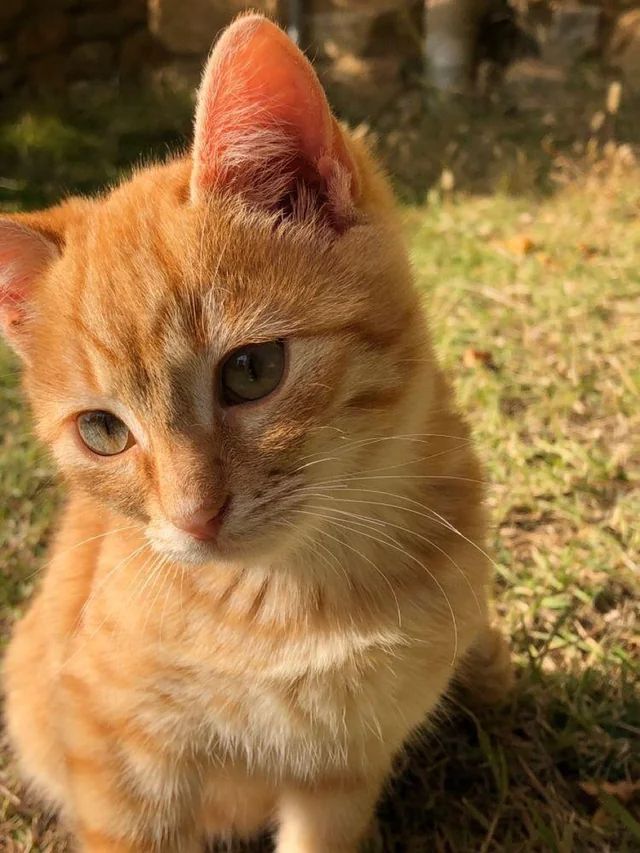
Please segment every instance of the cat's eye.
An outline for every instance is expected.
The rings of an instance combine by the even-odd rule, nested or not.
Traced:
[[[229,406],[262,399],[276,389],[280,383],[284,372],[285,362],[285,347],[282,341],[246,345],[233,352],[222,364],[220,376],[223,401]]]
[[[94,453],[104,456],[113,456],[121,453],[133,444],[133,438],[127,426],[117,416],[105,411],[88,411],[79,415],[76,420],[76,424],[79,436],[85,445]]]

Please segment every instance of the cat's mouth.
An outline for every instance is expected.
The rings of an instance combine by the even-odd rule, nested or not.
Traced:
[[[241,494],[228,495],[215,514],[210,517],[205,513],[197,519],[198,524],[184,523],[185,519],[170,518],[162,514],[152,516],[145,530],[146,538],[156,552],[172,560],[198,566],[219,562],[235,562],[240,559],[250,561],[287,550],[295,525],[286,520],[290,510],[299,508],[302,504],[297,488],[291,488],[290,483],[285,491],[281,489],[273,490],[262,501],[258,502]]]
[[[167,519],[151,521],[146,530],[146,536],[155,551],[173,560],[193,565],[203,565],[217,561],[235,560],[240,557],[249,555],[266,545],[263,526],[258,519],[247,520],[240,512],[240,517],[234,517],[230,499],[221,509],[217,518],[205,523],[203,528],[176,525]]]
[[[212,523],[205,523],[202,527],[176,524],[165,518],[152,518],[145,528],[145,536],[154,551],[163,556],[175,561],[196,564],[200,564],[213,558],[221,549],[220,544],[223,539],[222,521],[216,525]]]
[[[176,561],[196,565],[201,565],[217,558],[223,557],[226,550],[219,535],[213,538],[199,537],[178,529],[169,524],[152,523],[146,530],[146,536],[154,550],[164,556]]]
[[[216,506],[210,503],[190,508],[169,516],[162,514],[151,518],[145,530],[146,537],[155,551],[174,560],[200,564],[224,553],[226,549],[227,531],[232,499],[228,493]]]

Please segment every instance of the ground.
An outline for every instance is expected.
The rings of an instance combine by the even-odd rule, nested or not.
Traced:
[[[506,704],[494,709],[474,708],[462,694],[452,696],[444,719],[406,751],[378,813],[386,853],[537,851],[620,853],[640,850],[640,728],[638,595],[640,588],[640,168],[636,163],[639,104],[624,103],[620,113],[605,113],[607,82],[588,71],[559,91],[505,92],[498,99],[447,104],[420,96],[378,124],[379,141],[406,204],[406,224],[416,275],[430,312],[439,354],[454,377],[460,403],[469,416],[488,474],[497,610],[513,643],[518,685]],[[119,100],[104,93],[82,95],[80,103],[16,109],[0,125],[0,211],[38,206],[71,191],[89,191],[111,181],[142,153],[157,156],[186,142],[188,108],[181,99]],[[21,403],[16,360],[0,349],[0,628],[3,642],[37,582],[61,492],[48,459],[31,438],[29,419]],[[0,850],[22,852],[67,850],[63,835],[16,782],[7,751],[0,758]],[[399,134],[388,130],[401,117]]]

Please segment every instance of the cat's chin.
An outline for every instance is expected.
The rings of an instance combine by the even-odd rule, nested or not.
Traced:
[[[185,541],[168,541],[148,531],[147,538],[153,549],[159,554],[172,561],[196,567],[201,567],[213,564],[234,563],[241,561],[249,561],[258,556],[264,556],[265,551],[269,550],[264,541],[249,544],[248,542],[237,543],[226,541],[201,541],[191,538]]]
[[[199,541],[195,539],[188,541],[169,541],[147,533],[147,539],[155,552],[173,562],[195,567],[201,567],[213,564],[218,564],[237,561],[239,557],[243,556],[244,549],[238,549],[228,544],[217,542]]]
[[[195,542],[187,546],[169,545],[165,543],[159,543],[151,540],[151,544],[154,550],[163,556],[173,561],[189,565],[198,566],[202,566],[214,562],[218,562],[225,559],[224,554],[221,550],[212,543],[200,542]]]

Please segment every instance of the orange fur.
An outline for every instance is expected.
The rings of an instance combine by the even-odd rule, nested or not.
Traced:
[[[63,814],[86,851],[197,851],[207,835],[230,837],[275,827],[278,853],[353,853],[365,833],[393,758],[411,732],[433,713],[455,673],[469,661],[497,687],[508,678],[503,642],[488,626],[481,471],[431,347],[427,326],[412,280],[390,189],[361,141],[340,129],[329,115],[321,147],[297,173],[305,203],[282,208],[211,177],[209,117],[202,118],[192,158],[145,169],[100,199],[69,201],[54,210],[12,218],[51,246],[49,265],[23,263],[20,281],[30,283],[25,310],[12,333],[25,360],[24,379],[41,439],[49,445],[68,481],[68,498],[42,586],[12,639],[5,664],[8,727],[27,777]],[[227,353],[248,342],[287,340],[289,367],[279,389],[258,403],[224,409],[216,395],[216,367]],[[90,409],[108,409],[129,425],[137,443],[117,457],[93,457],[78,441],[74,416]],[[208,550],[171,522],[198,505],[219,506],[230,493],[233,499],[215,545]],[[306,69],[264,19],[246,18],[237,23],[260,32],[260,58]],[[347,192],[356,212],[352,221],[343,217]],[[276,146],[270,168],[282,168]],[[345,178],[336,190],[336,168]]]

